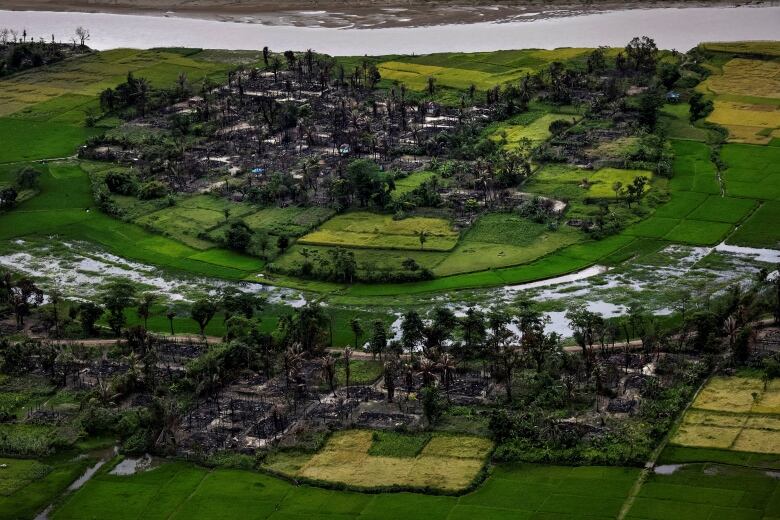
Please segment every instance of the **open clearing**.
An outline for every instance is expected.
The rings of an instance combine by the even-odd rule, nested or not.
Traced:
[[[446,251],[452,249],[458,241],[458,231],[453,231],[449,222],[445,219],[425,217],[411,217],[394,221],[393,216],[357,211],[334,217],[326,222],[315,231],[306,235],[298,241],[302,244],[340,246],[363,248]],[[421,244],[420,233],[424,234],[425,241]]]

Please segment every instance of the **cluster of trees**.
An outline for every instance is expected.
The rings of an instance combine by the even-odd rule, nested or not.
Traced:
[[[20,192],[25,191],[35,191],[39,189],[40,185],[40,171],[30,166],[23,166],[12,171],[13,181],[11,185],[0,187],[0,210],[7,210],[15,207]]]
[[[41,37],[36,39],[28,35],[26,28],[21,31],[11,28],[0,28],[0,77],[31,68],[55,63],[75,54],[89,52],[86,42],[89,38],[89,31],[82,27],[78,27],[75,32],[70,44],[56,42],[53,33],[48,41]]]

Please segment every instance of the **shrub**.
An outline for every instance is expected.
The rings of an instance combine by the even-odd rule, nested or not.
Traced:
[[[40,179],[40,172],[32,167],[25,166],[15,171],[15,181],[17,186],[21,189],[36,189],[39,187]]]
[[[122,195],[134,195],[137,189],[135,177],[128,171],[122,170],[109,171],[105,178],[106,185],[111,192]]]
[[[154,180],[142,184],[138,191],[138,198],[142,200],[150,200],[164,197],[167,194],[168,190],[167,186],[163,183],[159,181]]]

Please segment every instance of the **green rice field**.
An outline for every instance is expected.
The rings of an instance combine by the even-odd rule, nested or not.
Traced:
[[[567,519],[582,518],[583,513],[592,518],[615,518],[638,475],[638,469],[594,467],[578,468],[530,465],[497,467],[487,482],[476,491],[460,497],[423,495],[411,493],[369,494],[319,489],[295,485],[261,474],[236,470],[209,470],[174,461],[148,472],[128,477],[114,476],[102,471],[81,489],[72,495],[52,516],[55,520],[73,519],[188,518],[204,519],[232,517],[264,519],[270,518],[298,519],[320,517],[326,510],[329,518],[389,519],[394,518],[448,519],[457,518],[552,518]]]

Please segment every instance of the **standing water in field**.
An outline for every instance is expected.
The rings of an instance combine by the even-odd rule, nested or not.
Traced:
[[[660,48],[686,50],[704,41],[724,41],[780,39],[780,7],[716,7],[712,8],[664,8],[624,10],[537,19],[518,16],[501,21],[462,24],[456,23],[419,27],[372,28],[298,27],[291,25],[267,25],[184,18],[88,13],[14,11],[0,11],[3,26],[25,28],[33,36],[55,37],[67,42],[77,26],[89,27],[91,33],[90,46],[100,50],[121,47],[145,48],[162,47],[185,47],[223,49],[288,49],[302,51],[309,48],[332,55],[366,54],[370,55],[449,52],[471,52],[523,48],[621,46],[638,34],[653,37]]]

